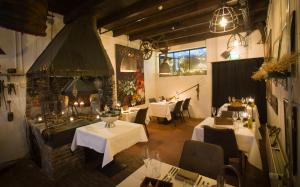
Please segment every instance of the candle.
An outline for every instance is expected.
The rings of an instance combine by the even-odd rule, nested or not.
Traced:
[[[74,103],[74,106],[78,106],[78,102],[76,100]]]
[[[96,119],[100,119],[100,116],[98,115],[97,114]]]
[[[41,117],[42,116],[38,117],[38,121],[40,122],[44,119]]]
[[[70,117],[70,121],[73,122],[74,120],[74,118],[72,117]]]
[[[63,111],[60,113],[63,115],[66,113]]]
[[[81,108],[83,105],[84,107],[84,102],[82,100],[80,103]]]
[[[243,118],[247,118],[248,117],[248,113],[247,112],[243,112],[242,116]]]
[[[254,103],[254,99],[250,97],[249,100],[250,103]]]

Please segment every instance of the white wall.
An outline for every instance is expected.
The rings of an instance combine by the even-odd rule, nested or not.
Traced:
[[[10,82],[15,83],[17,95],[7,95],[7,89],[6,92],[6,99],[12,100],[12,110],[14,114],[14,119],[11,123],[7,121],[7,111],[3,104],[3,99],[0,109],[0,164],[2,163],[20,158],[26,155],[28,151],[26,140],[25,126],[24,125],[25,121],[26,93],[26,76],[13,77],[12,75]],[[47,45],[51,39],[50,32],[51,28],[48,24],[47,33],[48,33],[46,37],[39,37],[18,32],[0,27],[0,47],[5,51],[6,55],[0,55],[0,65],[1,67],[0,72],[6,72],[6,68],[17,68],[18,72],[24,74]],[[56,15],[55,22],[53,29],[53,36],[63,27],[62,18]],[[7,82],[7,78],[1,75],[0,79],[5,81],[5,85]]]
[[[159,77],[158,70],[158,56],[156,59],[156,96],[166,96],[168,97],[176,95],[176,91],[182,91],[198,83],[200,84],[200,98],[198,101],[196,95],[196,91],[191,90],[180,96],[183,98],[192,97],[190,111],[192,117],[197,118],[204,118],[211,115],[210,114],[212,98],[212,69],[211,62],[224,61],[224,58],[221,57],[221,53],[227,49],[227,42],[230,36],[221,36],[223,37],[212,38],[207,40],[181,45],[171,47],[171,51],[175,51],[179,50],[196,48],[203,47],[207,47],[207,56],[208,68],[207,75],[178,76],[168,77]],[[248,38],[249,47],[240,47],[233,50],[239,53],[241,59],[248,58],[263,57],[263,45],[258,43],[261,39],[260,33],[256,29]],[[241,33],[244,35],[246,33]]]
[[[299,53],[300,41],[300,26],[299,22],[300,18],[300,4],[299,0],[277,0],[271,2],[269,6],[269,11],[268,15],[267,28],[272,30],[272,43],[280,36],[281,32],[284,27],[288,22],[289,18],[289,14],[292,10],[296,10],[297,17],[296,21],[297,33],[297,50]],[[281,128],[282,132],[280,135],[280,140],[285,148],[285,136],[284,117],[284,113],[283,100],[288,98],[288,92],[280,85],[276,85],[274,81],[272,83],[272,93],[277,97],[278,101],[278,115],[276,115],[271,106],[268,103],[267,109],[268,119],[268,123],[276,126]],[[300,99],[299,95],[300,91],[300,74],[299,61],[298,59],[296,76],[292,78],[292,92],[291,92],[294,104],[298,105],[298,110],[300,110]],[[300,169],[300,151],[299,147],[300,143],[300,120],[298,120],[297,129],[298,129],[298,167],[298,174],[295,178],[295,186],[300,186],[300,177],[299,173]],[[283,33],[282,47],[281,47],[283,54],[287,54],[289,47],[289,35],[288,31]],[[290,11],[288,9],[288,3],[290,3]],[[299,111],[298,112],[298,119],[300,118]]]

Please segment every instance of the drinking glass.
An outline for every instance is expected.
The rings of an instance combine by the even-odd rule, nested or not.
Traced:
[[[161,164],[160,157],[158,152],[154,152],[153,155],[153,160],[152,158],[150,165],[151,163],[152,173],[152,177],[155,178],[159,178],[161,175]]]
[[[233,112],[232,117],[235,122],[238,118],[238,113],[237,112]]]
[[[235,97],[232,97],[231,101],[232,99],[232,102],[234,102],[236,101]]]
[[[135,100],[131,100],[131,105],[133,108],[136,104],[136,101]]]
[[[241,100],[244,105],[246,101],[244,97],[243,96]]]
[[[212,107],[211,111],[214,118],[216,115],[216,108],[214,107]]]
[[[231,98],[232,97],[228,96],[228,102],[231,103]]]
[[[218,175],[217,178],[217,187],[224,187],[225,181],[224,176],[222,175]]]
[[[142,157],[145,167],[145,176],[149,176],[150,171],[149,173],[149,171],[151,160],[148,147],[146,147],[144,151],[143,159]]]

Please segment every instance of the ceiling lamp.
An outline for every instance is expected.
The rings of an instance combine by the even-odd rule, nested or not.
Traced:
[[[123,56],[120,67],[120,71],[123,72],[137,72],[137,58],[136,60],[135,55],[133,51],[130,51],[128,54]]]
[[[239,21],[238,18],[238,17],[235,11],[232,7],[226,6],[224,2],[223,5],[223,6],[214,11],[212,18],[210,22],[209,28],[212,33],[223,33],[235,30],[238,26]]]
[[[235,34],[232,34],[229,39],[227,43],[227,49],[231,49],[241,46],[245,47],[246,46],[247,46],[246,38],[239,33]]]
[[[165,59],[164,58],[163,63],[160,64],[159,71],[160,74],[170,74],[171,70],[170,72],[170,67],[168,63],[168,61],[169,60]]]

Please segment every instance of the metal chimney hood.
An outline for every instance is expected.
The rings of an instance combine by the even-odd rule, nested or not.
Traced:
[[[95,77],[100,76],[111,76],[114,72],[111,62],[102,43],[96,27],[96,17],[85,16],[87,17],[82,17],[75,21],[67,25],[61,30],[37,59],[27,73],[27,75],[44,75],[46,74],[50,76],[72,77],[89,76]]]

